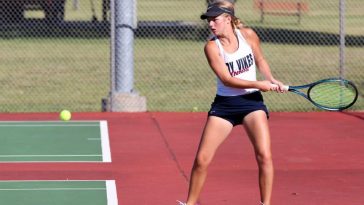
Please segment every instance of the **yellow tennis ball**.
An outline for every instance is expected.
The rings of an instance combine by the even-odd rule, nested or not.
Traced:
[[[60,112],[60,116],[59,116],[61,120],[66,121],[70,120],[71,118],[71,112],[67,110],[64,110]]]
[[[198,107],[196,106],[194,107],[193,108],[193,112],[198,112]]]

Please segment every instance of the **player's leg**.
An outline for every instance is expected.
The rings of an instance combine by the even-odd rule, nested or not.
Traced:
[[[274,171],[271,151],[271,147],[270,136],[267,117],[265,111],[259,110],[251,113],[247,115],[244,119],[244,126],[254,147],[256,158],[258,164],[259,170],[259,181],[261,200],[264,205],[270,205],[271,196],[273,183]]]
[[[190,183],[189,192],[187,201],[187,205],[195,205],[199,197],[200,193],[205,181],[207,174],[207,169],[212,160],[217,149],[221,144],[227,137],[232,130],[233,126],[230,122],[221,118],[213,116],[209,116],[207,120],[201,139],[200,144],[196,156],[193,168],[192,169]]]

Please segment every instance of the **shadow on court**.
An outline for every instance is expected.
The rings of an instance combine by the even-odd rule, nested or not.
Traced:
[[[207,113],[73,113],[73,120],[108,120],[112,163],[0,163],[0,180],[116,180],[118,192],[119,204],[128,205],[173,205],[176,199],[184,200],[187,194],[189,174]],[[271,113],[270,122],[275,170],[275,180],[272,205],[341,205],[345,204],[361,205],[364,200],[363,192],[364,188],[364,131],[364,113],[313,112],[309,113]],[[220,148],[209,170],[208,178],[201,197],[201,205],[236,205],[241,204],[254,205],[259,203],[259,196],[257,180],[258,176],[253,151],[246,134],[242,127],[238,125]],[[22,120],[58,120],[58,113],[31,114],[0,114],[0,121]]]

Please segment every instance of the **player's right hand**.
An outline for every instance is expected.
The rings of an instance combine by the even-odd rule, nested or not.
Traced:
[[[257,88],[263,92],[272,91],[278,91],[279,87],[278,85],[274,84],[273,84],[269,81],[263,80],[265,81],[258,81],[258,84]]]

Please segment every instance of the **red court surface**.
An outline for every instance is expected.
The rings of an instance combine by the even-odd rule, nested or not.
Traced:
[[[176,199],[184,200],[187,193],[189,174],[201,133],[206,117],[206,113],[73,113],[73,120],[108,120],[112,158],[112,163],[0,163],[0,180],[116,180],[120,205],[175,205]],[[362,205],[364,201],[364,113],[313,112],[311,113],[271,113],[270,122],[275,170],[275,180],[272,205]],[[257,182],[257,169],[251,145],[243,128],[239,126],[234,128],[230,136],[220,148],[210,168],[206,184],[201,197],[201,205],[258,205],[259,197]],[[0,114],[0,121],[25,120],[58,120],[58,113],[45,113],[41,114]]]

